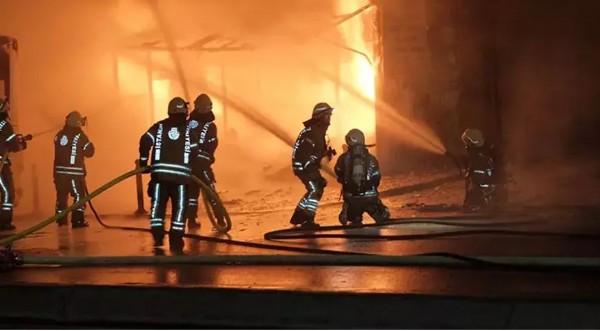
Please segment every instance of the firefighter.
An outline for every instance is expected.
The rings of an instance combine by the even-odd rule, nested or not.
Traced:
[[[349,221],[351,225],[360,225],[362,222],[362,215],[366,211],[378,224],[389,220],[390,214],[388,209],[382,202],[379,197],[378,187],[380,183],[381,176],[377,159],[368,151],[363,132],[357,129],[351,129],[345,137],[347,146],[347,150],[339,156],[334,169],[338,182],[342,184],[342,192],[344,203],[339,218],[340,223],[346,225]]]
[[[12,230],[16,228],[12,223],[14,196],[14,187],[11,169],[11,163],[8,157],[8,152],[18,152],[27,148],[27,144],[23,136],[14,132],[12,125],[9,120],[9,110],[10,106],[7,100],[0,99],[0,161],[2,164],[2,169],[0,175],[0,197],[1,201],[0,220],[0,231],[5,230]]]
[[[214,122],[215,118],[212,108],[213,104],[209,96],[205,94],[201,94],[194,100],[194,110],[190,113],[189,125],[194,132],[194,139],[193,146],[198,148],[198,152],[197,156],[192,163],[192,173],[201,180],[214,191],[216,182],[214,173],[211,167],[215,160],[214,154],[218,146],[217,127]],[[197,228],[201,225],[196,221],[200,192],[200,186],[195,183],[190,183],[188,190],[188,201],[186,213],[187,224],[190,229]],[[220,225],[223,225],[223,217],[220,212],[220,208],[216,208],[216,201],[209,196],[209,201],[213,207],[215,214]]]
[[[82,126],[85,126],[86,120],[78,111],[72,111],[66,116],[64,127],[55,135],[54,140],[55,153],[54,162],[54,180],[56,192],[56,213],[59,213],[67,207],[69,194],[73,197],[75,203],[79,202],[86,195],[85,177],[87,173],[84,160],[86,158],[90,158],[94,155],[95,149],[93,144],[82,130]],[[80,228],[89,226],[84,217],[85,203],[71,213],[71,220],[72,228]],[[57,224],[60,226],[68,225],[66,216],[57,220]]]
[[[326,156],[330,161],[336,151],[329,147],[326,141],[326,133],[329,126],[333,108],[326,103],[322,102],[314,106],[311,119],[304,122],[304,128],[300,133],[293,148],[292,157],[292,167],[294,174],[298,177],[306,187],[307,191],[298,204],[291,218],[290,223],[294,225],[300,225],[304,228],[309,229],[318,229],[320,226],[315,221],[316,210],[324,189],[327,184],[326,180],[322,177],[319,170],[321,160]]]
[[[191,128],[187,123],[188,103],[180,97],[175,97],[168,103],[168,118],[157,122],[144,133],[140,139],[139,146],[139,163],[141,167],[147,166],[151,156],[151,163],[152,179],[150,183],[149,192],[151,199],[150,224],[155,246],[162,246],[165,233],[165,217],[167,205],[169,198],[173,207],[169,235],[169,245],[172,250],[181,251],[184,245],[183,236],[185,229],[185,213],[187,198],[187,185],[190,180],[192,160],[195,156],[192,149],[192,141]],[[153,154],[149,155],[151,148]]]
[[[496,190],[496,177],[495,150],[494,145],[487,145],[480,130],[468,128],[464,131],[461,137],[467,153],[465,177],[466,183],[466,191],[464,204],[464,208],[468,211],[479,211],[493,206]]]

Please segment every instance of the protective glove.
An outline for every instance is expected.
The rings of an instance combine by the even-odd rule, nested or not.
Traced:
[[[209,169],[212,164],[212,162],[204,158],[200,158],[200,157],[196,159],[194,163],[194,168],[203,169]]]
[[[17,134],[16,137],[16,141],[18,145],[18,149],[19,151],[24,150],[27,148],[27,141],[32,139],[32,136],[30,135],[24,136],[21,134]]]
[[[140,158],[138,161],[138,165],[140,168],[147,167],[148,167],[143,173],[150,173],[151,171],[151,167],[149,167],[148,166],[148,161],[149,160]]]
[[[320,179],[320,183],[323,188],[325,188],[326,187],[328,183],[326,179],[322,177]]]

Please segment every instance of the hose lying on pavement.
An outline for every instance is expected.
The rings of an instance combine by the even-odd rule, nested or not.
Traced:
[[[135,265],[222,265],[303,266],[369,266],[392,267],[417,267],[474,268],[509,270],[538,271],[600,272],[600,258],[542,257],[494,256],[483,256],[469,257],[444,253],[430,253],[430,254],[399,256],[366,255],[232,255],[130,256],[76,257],[43,257],[27,256],[22,258],[22,263],[26,265],[57,265],[65,267]]]

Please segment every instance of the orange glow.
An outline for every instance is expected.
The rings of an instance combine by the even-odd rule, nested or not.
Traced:
[[[163,119],[167,117],[167,109],[168,103],[171,97],[170,94],[170,87],[171,83],[169,79],[153,79],[152,83],[152,87],[154,96],[154,117],[155,121]]]
[[[221,88],[225,84],[222,80],[221,67],[211,66],[206,68],[206,74],[205,79],[206,77],[208,87],[216,90]],[[213,103],[213,112],[218,119],[222,116],[223,108],[223,103],[221,99],[213,95],[211,99]]]
[[[340,113],[334,124],[340,126],[336,131],[344,134],[352,128],[359,128],[364,132],[370,144],[374,142],[375,136],[375,72],[373,67],[365,57],[359,54],[341,50],[342,54],[342,59],[340,79],[359,91],[372,102],[368,104],[361,102],[351,95],[342,92],[339,108]],[[368,10],[339,25],[338,30],[343,40],[345,46],[366,54],[371,60],[373,55],[373,45],[368,39],[368,28],[371,17]],[[368,4],[369,0],[336,0],[336,10],[338,15],[349,14]]]
[[[147,72],[145,67],[141,64],[126,58],[119,58],[118,65],[118,71],[119,91],[122,95],[129,96],[145,95],[148,94],[146,81],[147,79]]]

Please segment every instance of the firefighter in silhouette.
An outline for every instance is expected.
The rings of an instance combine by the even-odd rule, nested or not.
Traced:
[[[76,203],[86,196],[85,185],[86,169],[84,159],[92,157],[95,151],[94,146],[82,129],[86,122],[86,118],[82,117],[78,111],[72,111],[66,117],[64,127],[55,135],[54,140],[55,153],[54,162],[54,180],[56,192],[56,214],[62,211],[68,206],[68,196],[71,195]],[[76,228],[87,227],[88,225],[84,218],[85,205],[82,205],[71,213],[71,220],[72,228]],[[64,217],[57,220],[57,225],[62,226],[67,225],[67,219]]]
[[[192,173],[201,180],[208,186],[215,190],[215,177],[211,167],[215,160],[214,155],[218,145],[217,130],[216,124],[214,123],[215,117],[212,111],[212,102],[208,95],[200,94],[194,102],[194,110],[191,112],[188,125],[190,126],[194,134],[193,147],[198,147],[198,154],[192,162]],[[200,186],[192,181],[188,188],[188,200],[186,213],[187,223],[190,229],[197,228],[201,225],[196,221],[200,192]],[[213,207],[217,221],[221,225],[224,221],[220,211],[212,197],[208,197],[209,201]]]
[[[494,146],[486,144],[482,134],[479,130],[470,128],[465,130],[461,137],[467,152],[465,177],[466,183],[466,191],[464,204],[464,208],[468,211],[478,211],[491,208],[495,201],[497,182],[496,178],[497,172],[495,161],[496,157],[496,152]]]
[[[14,196],[14,186],[11,168],[11,163],[7,153],[12,152],[18,152],[27,148],[26,140],[19,134],[15,134],[12,125],[9,120],[9,110],[10,106],[7,100],[0,99],[0,155],[2,167],[0,175],[0,197],[1,201],[0,220],[0,231],[5,230],[11,230],[16,229],[12,223]]]
[[[188,103],[179,96],[171,100],[168,105],[168,118],[157,122],[144,133],[140,139],[139,148],[139,163],[141,167],[148,165],[149,159],[151,164],[152,179],[148,190],[151,197],[150,226],[154,240],[155,246],[162,246],[165,233],[165,217],[168,200],[171,200],[172,212],[169,236],[169,243],[172,250],[181,251],[184,245],[183,236],[185,229],[185,212],[187,201],[187,186],[190,180],[192,160],[195,156],[192,147],[192,140],[191,129],[187,124]]]
[[[311,119],[304,122],[305,127],[300,133],[293,148],[292,157],[292,166],[294,173],[302,182],[306,186],[307,191],[298,204],[291,218],[290,223],[294,225],[300,225],[304,228],[309,229],[319,229],[319,224],[315,223],[316,210],[327,182],[320,174],[320,163],[323,158],[328,157],[329,161],[335,155],[335,151],[328,146],[326,139],[326,133],[329,126],[333,108],[326,103],[319,103],[314,106]]]
[[[360,225],[362,222],[362,216],[365,211],[378,223],[384,222],[388,220],[390,215],[388,209],[379,198],[378,187],[380,183],[381,177],[380,171],[377,159],[368,151],[363,132],[357,129],[352,129],[347,134],[345,138],[347,146],[347,150],[339,156],[334,169],[338,182],[342,184],[342,192],[344,203],[339,218],[340,223],[346,225],[349,221],[351,225]]]

